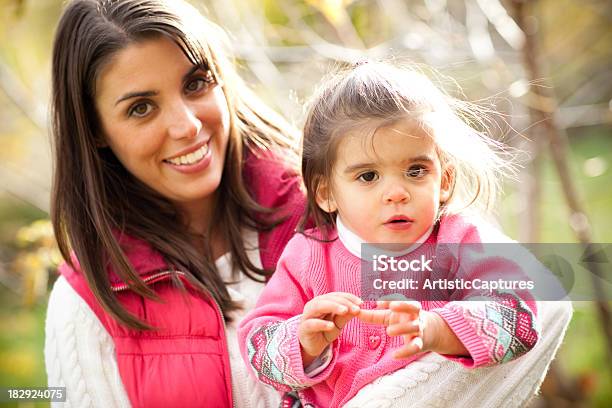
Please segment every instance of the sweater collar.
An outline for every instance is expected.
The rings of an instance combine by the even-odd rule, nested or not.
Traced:
[[[336,219],[336,224],[339,240],[349,252],[361,259],[361,252],[362,244],[366,243],[364,240],[348,228],[344,224],[338,215]],[[411,245],[404,250],[398,251],[385,250],[384,252],[390,256],[397,257],[405,256],[420,247],[429,237],[434,229],[434,224],[428,230]]]

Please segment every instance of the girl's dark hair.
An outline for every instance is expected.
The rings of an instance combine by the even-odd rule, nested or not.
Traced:
[[[279,221],[270,216],[273,210],[258,205],[250,195],[243,180],[242,167],[247,148],[254,154],[269,149],[283,151],[282,157],[295,158],[296,131],[254,95],[238,77],[224,50],[224,33],[191,6],[179,0],[76,0],[69,3],[60,20],[54,41],[52,67],[52,124],[54,159],[54,173],[51,197],[51,216],[60,250],[65,260],[74,267],[70,254],[73,250],[91,290],[105,310],[120,322],[132,328],[147,329],[151,327],[125,310],[112,292],[107,268],[111,267],[133,291],[145,297],[156,299],[154,291],[145,285],[128,261],[118,235],[123,233],[144,240],[163,255],[170,266],[186,273],[190,282],[209,293],[225,313],[236,309],[212,259],[210,242],[206,242],[206,253],[200,253],[174,205],[130,174],[121,164],[109,148],[100,147],[101,129],[94,102],[96,80],[102,68],[116,53],[132,43],[162,36],[172,39],[193,64],[210,70],[217,81],[222,83],[230,114],[229,139],[221,183],[217,191],[218,201],[213,219],[214,225],[230,248],[234,270],[241,270],[252,279],[259,280],[271,273],[255,266],[247,256],[241,230],[244,226],[258,230],[269,229]]]
[[[515,175],[512,153],[505,145],[492,139],[484,132],[476,128],[487,128],[484,118],[487,112],[475,105],[452,97],[439,88],[413,64],[397,65],[390,62],[362,61],[354,65],[337,69],[324,80],[311,99],[303,131],[302,174],[307,193],[307,210],[298,228],[301,233],[312,219],[325,238],[335,223],[335,215],[323,211],[316,202],[317,193],[323,181],[330,190],[332,173],[341,139],[349,132],[357,131],[365,136],[364,143],[379,129],[405,119],[413,120],[420,124],[434,141],[443,171],[452,181],[452,190],[449,198],[440,209],[441,214],[457,213],[472,207],[481,211],[489,211],[493,206],[502,177]]]

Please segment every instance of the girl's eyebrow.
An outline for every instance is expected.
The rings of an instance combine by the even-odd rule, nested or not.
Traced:
[[[376,164],[374,163],[356,163],[358,164],[353,164],[348,166],[344,169],[344,173],[346,174],[350,174],[355,172],[356,171],[368,168],[370,169],[376,166]]]
[[[368,162],[364,163],[358,163],[347,166],[344,170],[344,174],[350,174],[356,171],[366,169],[370,169],[375,168],[377,164],[373,162]],[[412,163],[417,162],[422,163],[433,164],[435,161],[433,157],[424,153],[423,155],[419,155],[412,158],[407,159],[402,162],[407,163]]]
[[[421,162],[434,163],[434,158],[429,155],[420,155],[413,158],[406,160],[409,162]]]
[[[158,91],[148,90],[150,91],[140,91],[130,92],[122,96],[115,102],[115,106],[121,102],[126,100],[135,98],[140,97],[149,97],[158,95]],[[187,81],[193,74],[199,70],[203,70],[202,66],[194,65],[190,69],[183,77],[183,82]]]

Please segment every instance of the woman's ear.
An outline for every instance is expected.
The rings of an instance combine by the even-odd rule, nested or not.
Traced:
[[[337,210],[337,206],[333,197],[330,186],[326,180],[322,180],[318,185],[316,193],[316,202],[319,207],[324,211],[328,213],[333,213]]]
[[[443,171],[441,180],[440,195],[440,203],[446,203],[450,198],[454,189],[455,183],[455,171],[453,166],[447,166]]]

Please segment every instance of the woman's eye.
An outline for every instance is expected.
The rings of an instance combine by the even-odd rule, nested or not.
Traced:
[[[190,80],[186,83],[185,88],[188,93],[197,93],[203,90],[205,90],[212,86],[213,86],[217,83],[213,74],[209,69],[205,73],[200,76],[195,77]]]
[[[195,78],[187,83],[185,87],[186,90],[190,93],[194,93],[199,91],[206,87],[208,83],[205,79],[201,78]]]
[[[368,171],[370,172],[366,172],[359,175],[358,180],[362,181],[367,183],[375,181],[378,179],[378,174],[372,171]]]
[[[418,178],[424,177],[427,173],[428,171],[426,167],[422,166],[411,166],[406,172],[406,173],[409,177]]]
[[[147,115],[152,111],[153,107],[150,102],[141,102],[132,106],[128,112],[128,116],[143,117]]]

